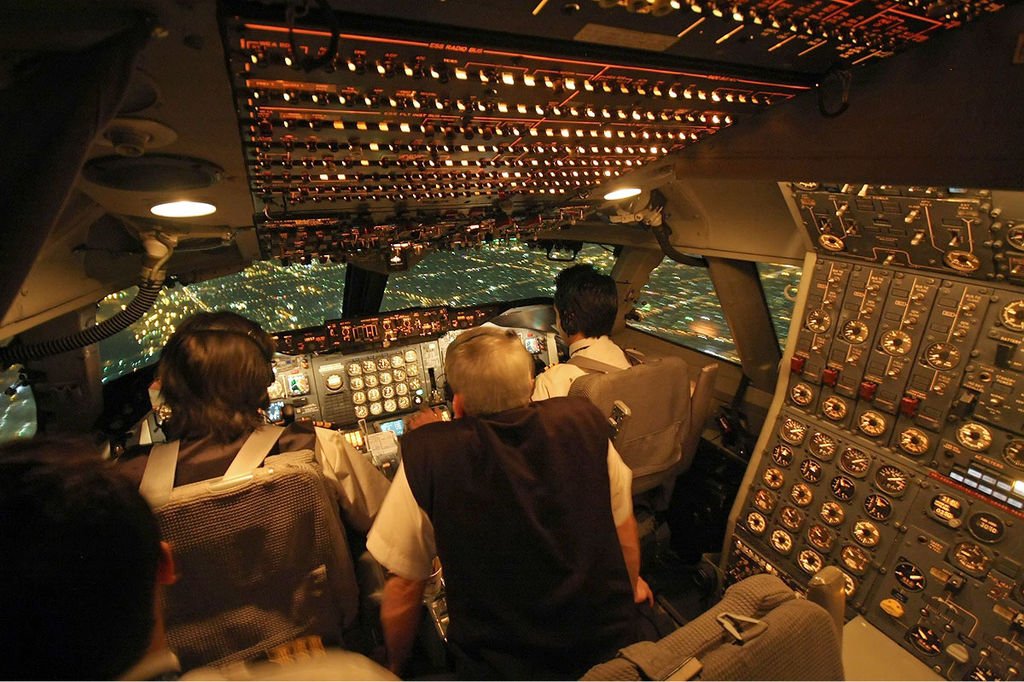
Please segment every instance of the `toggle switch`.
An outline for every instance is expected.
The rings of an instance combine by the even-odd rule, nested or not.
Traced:
[[[1011,360],[1017,349],[1017,345],[1004,342],[998,342],[996,347],[995,362],[996,365],[1001,368],[1008,368]]]
[[[823,384],[832,387],[836,386],[839,376],[839,370],[835,368],[827,368],[823,370],[821,379]]]
[[[865,380],[860,383],[858,394],[860,399],[869,402],[874,399],[878,388],[878,384],[871,381]]]
[[[906,394],[900,401],[899,409],[902,414],[908,417],[912,417],[916,416],[920,402],[920,399]]]
[[[791,359],[791,373],[801,373],[805,365],[807,358],[800,356],[793,356]]]

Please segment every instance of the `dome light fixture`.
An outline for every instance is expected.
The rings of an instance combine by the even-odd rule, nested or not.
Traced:
[[[212,214],[217,210],[215,205],[209,203],[183,200],[159,204],[151,207],[151,212],[155,215],[163,217],[178,218],[198,217]]]
[[[607,193],[603,197],[605,201],[617,201],[637,196],[643,191],[637,187],[622,187],[613,190]]]

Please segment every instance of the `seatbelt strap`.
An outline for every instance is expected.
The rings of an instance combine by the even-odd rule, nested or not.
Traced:
[[[565,364],[570,364],[578,367],[588,373],[601,373],[606,374],[612,372],[622,371],[621,368],[582,356],[577,355],[570,358]]]
[[[637,670],[640,674],[641,679],[650,680],[680,681],[697,679],[704,666],[696,656],[688,656],[680,660],[678,654],[666,647],[660,646],[654,642],[645,641],[631,645],[619,651],[619,656],[629,661]]]
[[[139,492],[147,501],[154,510],[167,502],[173,489],[179,446],[179,441],[174,441],[157,444],[151,449],[139,488]]]
[[[264,425],[257,428],[249,437],[242,446],[223,477],[224,480],[250,473],[260,466],[279,438],[283,431],[283,427],[271,425]]]

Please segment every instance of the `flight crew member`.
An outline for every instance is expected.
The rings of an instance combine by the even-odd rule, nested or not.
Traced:
[[[557,328],[564,341],[568,344],[570,357],[579,356],[621,369],[627,369],[631,364],[622,349],[609,338],[618,311],[618,297],[615,282],[610,276],[599,273],[591,264],[578,264],[562,270],[556,278],[554,301]],[[570,386],[575,379],[586,374],[585,370],[572,364],[560,363],[551,366],[537,377],[532,400],[542,400],[552,397],[568,395]]]
[[[456,420],[444,423],[429,410],[414,415],[402,443],[403,461],[369,536],[366,548],[392,573],[385,585],[381,613],[391,669],[400,671],[411,650],[420,616],[425,580],[431,575],[435,553],[443,565],[449,620],[447,639],[460,678],[570,679],[637,639],[634,602],[650,602],[650,591],[639,577],[639,554],[630,494],[631,474],[609,442],[607,423],[589,401],[565,397],[531,404],[532,359],[514,334],[486,327],[464,333],[449,348],[444,362]]]
[[[267,386],[273,382],[273,339],[257,324],[233,312],[200,312],[185,320],[175,332],[162,351],[158,373],[161,394],[171,414],[164,427],[169,440],[181,439],[174,484],[178,486],[222,476],[249,435],[264,422],[263,412],[269,405]],[[337,487],[341,510],[347,524],[360,533],[367,532],[387,490],[388,480],[366,458],[349,446],[337,431],[315,428],[311,423],[298,421],[286,427],[270,454],[309,449],[314,451],[326,475]],[[122,473],[141,483],[148,458],[148,448],[135,448],[121,458],[119,467]]]

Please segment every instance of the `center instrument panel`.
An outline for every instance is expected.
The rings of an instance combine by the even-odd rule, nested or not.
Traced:
[[[796,589],[804,589],[812,575],[828,564],[845,573],[848,615],[859,613],[946,679],[1017,679],[1024,670],[1024,354],[1024,210],[994,193],[976,190],[794,184],[793,199],[818,253],[810,272],[805,270],[783,376],[734,512],[724,565],[730,582],[758,572],[776,573]]]

